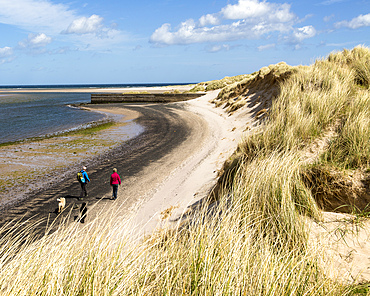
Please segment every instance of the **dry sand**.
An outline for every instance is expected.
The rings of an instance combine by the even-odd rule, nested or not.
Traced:
[[[206,196],[217,180],[217,174],[224,162],[234,151],[245,127],[251,119],[248,111],[237,112],[231,116],[227,115],[222,108],[217,108],[209,102],[217,96],[218,91],[213,91],[199,98],[185,102],[167,104],[173,116],[168,120],[176,121],[190,131],[181,140],[181,144],[176,144],[169,153],[148,164],[139,172],[125,179],[118,192],[118,199],[113,207],[120,207],[125,215],[129,212],[135,215],[138,227],[144,232],[150,232],[156,227],[162,228],[165,223],[174,223],[190,206]],[[8,174],[17,168],[38,170],[42,173],[39,178],[43,178],[46,171],[51,172],[53,168],[68,167],[78,162],[87,163],[93,146],[95,150],[94,158],[112,148],[104,144],[108,137],[108,142],[112,140],[111,132],[104,132],[96,135],[93,143],[82,151],[67,155],[66,146],[72,146],[77,140],[70,137],[44,140],[40,143],[27,143],[1,148],[0,154],[4,161],[2,165],[2,172]],[[137,109],[130,109],[130,104],[107,104],[103,105],[91,105],[87,107],[96,111],[124,115],[125,122],[131,123],[133,119],[137,118],[141,108],[156,104],[145,104]],[[104,208],[111,205],[112,201],[106,202],[111,194],[108,189],[104,196],[98,196],[103,200],[90,210],[90,217],[94,217]],[[137,88],[136,91],[167,91],[169,87],[161,88]],[[22,189],[29,185],[31,191],[33,185],[42,185],[37,182],[28,182]],[[23,206],[23,211],[29,211],[30,204]],[[182,86],[181,90],[188,90],[190,86]],[[107,181],[103,181],[103,187],[108,188]],[[117,89],[116,92],[124,92],[128,89]],[[13,198],[13,195],[6,194],[6,198]],[[163,218],[162,212],[166,212],[166,219]],[[159,112],[158,116],[168,116]],[[84,88],[77,91],[89,91]],[[115,138],[126,138],[120,135]],[[93,184],[102,181],[94,180]],[[78,90],[74,89],[69,91],[74,92]],[[102,143],[101,147],[96,147]]]
[[[149,233],[156,229],[163,229],[176,226],[190,207],[205,198],[216,182],[218,172],[227,158],[235,151],[237,145],[242,138],[246,126],[253,126],[253,121],[250,110],[246,106],[229,116],[222,108],[217,108],[209,102],[217,96],[217,90],[197,99],[176,104],[184,106],[186,110],[203,119],[202,125],[194,128],[198,132],[192,133],[192,139],[187,140],[168,156],[147,168],[143,176],[147,176],[151,189],[137,198],[137,204],[131,207],[131,211],[135,214],[135,222],[139,230],[145,233]],[[324,212],[322,221],[315,221],[309,220],[307,224],[311,237],[310,242],[317,248],[323,250],[323,265],[328,267],[330,277],[343,281],[344,284],[365,283],[370,281],[370,224],[368,220],[345,214]],[[162,182],[150,183],[153,173],[163,175]],[[192,151],[185,159],[178,161],[176,156]],[[125,190],[120,189],[119,197],[124,200]],[[170,165],[175,160],[176,166]],[[139,188],[146,187],[139,183]],[[138,186],[134,186],[134,190],[138,190]],[[254,132],[253,128],[247,132]],[[194,117],[193,124],[197,123]],[[162,168],[173,168],[168,170]],[[199,137],[195,137],[198,133]]]
[[[206,197],[217,181],[217,175],[226,159],[234,152],[246,126],[252,120],[248,111],[237,112],[231,116],[225,113],[223,109],[216,107],[209,102],[217,96],[218,91],[213,91],[199,98],[185,102],[172,103],[180,107],[177,111],[183,118],[187,117],[187,123],[192,131],[189,137],[169,154],[146,167],[142,174],[127,182],[130,186],[124,185],[119,188],[116,206],[128,196],[135,197],[136,203],[130,206],[129,210],[135,217],[137,228],[146,233],[152,232],[155,228],[173,227],[190,207],[202,199]],[[99,212],[106,205],[96,205],[95,212]],[[125,112],[125,108],[121,109],[115,108],[114,113]],[[109,111],[96,106],[93,110]],[[110,193],[102,197],[109,198]]]
[[[183,214],[193,205],[205,197],[214,185],[217,179],[217,173],[221,168],[225,160],[234,152],[237,145],[241,139],[246,126],[253,126],[253,120],[249,109],[245,107],[230,115],[226,114],[222,108],[217,108],[209,102],[217,96],[218,91],[213,91],[197,99],[173,104],[180,107],[175,112],[181,117],[191,130],[190,136],[168,154],[148,165],[138,174],[124,181],[118,192],[118,200],[114,202],[109,200],[110,193],[105,194],[97,205],[91,209],[90,217],[95,216],[102,210],[112,206],[122,210],[122,216],[131,213],[135,218],[134,222],[143,233],[148,233],[156,229],[175,226]],[[368,237],[370,226],[368,220],[359,220],[352,216],[348,215],[329,213],[324,213],[324,218],[322,222],[309,221],[312,242],[316,248],[322,249],[325,254],[325,264],[334,273],[330,276],[341,279],[345,283],[361,283],[370,281],[370,243]],[[127,114],[125,108],[116,107],[112,108],[95,106],[93,109],[118,114]],[[135,202],[125,205],[129,195]],[[135,89],[140,92],[146,89]],[[120,88],[117,92],[124,92]],[[159,87],[157,91],[164,90]],[[114,92],[110,89],[105,91]]]

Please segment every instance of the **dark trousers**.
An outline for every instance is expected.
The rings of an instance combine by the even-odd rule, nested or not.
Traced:
[[[117,199],[117,195],[118,187],[120,185],[116,184],[114,184],[112,185],[113,191],[113,196],[112,194],[113,199]]]
[[[82,182],[80,182],[81,188],[80,198],[83,198],[85,195],[85,197],[87,196],[86,183]]]

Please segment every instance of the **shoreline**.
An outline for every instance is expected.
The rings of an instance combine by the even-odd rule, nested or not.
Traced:
[[[50,88],[34,89],[0,89],[0,101],[2,96],[15,96],[18,94],[22,95],[42,93],[45,94],[72,94],[94,94],[99,93],[104,94],[113,93],[111,94],[133,93],[159,93],[175,91],[185,92],[193,87],[190,85],[171,85],[167,86],[140,87],[104,88],[62,88],[54,89]],[[4,141],[0,143],[0,146],[19,144],[25,141],[38,141],[43,139],[61,135],[75,131],[87,129],[92,125],[94,126],[110,120],[109,116],[105,115],[105,117],[98,120],[95,120],[84,123],[78,123],[74,126],[61,128],[60,130],[46,131],[39,135],[32,133],[28,135],[27,134],[17,137],[12,137],[8,139],[4,138]],[[90,101],[76,104],[65,104],[65,106],[70,108],[90,111],[94,112],[96,111],[88,108],[91,103],[91,97]],[[103,113],[101,112],[96,112],[97,113]]]
[[[103,115],[103,117],[99,119],[90,120],[85,123],[76,123],[70,127],[59,127],[60,129],[56,131],[47,131],[43,134],[37,135],[32,135],[26,136],[26,135],[22,138],[0,142],[0,147],[5,146],[21,144],[25,142],[32,142],[50,138],[64,136],[73,133],[98,127],[107,123],[121,121],[120,116],[126,117],[126,122],[135,118],[128,110],[126,114],[120,114],[117,119],[117,114],[96,110],[89,108],[90,102],[89,103],[67,104],[60,104],[68,108],[76,109],[81,110],[92,112]],[[4,96],[8,96],[10,94],[4,94]],[[32,94],[34,92],[28,92]]]
[[[139,116],[139,112],[128,110],[120,113],[110,112],[106,110],[83,106],[82,109],[105,114],[105,118],[98,121],[91,122],[81,127],[74,130],[69,130],[38,137],[33,137],[13,142],[4,143],[0,144],[0,156],[2,160],[0,164],[0,209],[1,210],[11,207],[27,199],[39,191],[45,190],[48,186],[48,182],[43,180],[45,175],[50,177],[50,167],[54,174],[64,178],[72,170],[77,170],[75,163],[79,163],[82,167],[82,163],[93,162],[95,158],[101,157],[111,149],[122,144],[123,141],[115,141],[110,139],[118,134],[127,141],[139,135],[143,132],[144,128],[134,122]],[[89,147],[82,150],[78,147],[73,147],[80,142],[83,146],[89,146],[88,140],[86,145],[85,134],[94,133],[96,138],[91,144],[94,153],[89,153]],[[113,125],[107,128],[100,129],[103,124],[112,122],[108,120],[113,120]],[[17,180],[19,186],[12,188],[11,184],[13,180]],[[12,199],[7,198],[9,192],[12,192]]]
[[[190,206],[206,196],[215,184],[218,172],[227,158],[234,152],[244,130],[245,125],[250,118],[248,111],[236,113],[230,118],[222,108],[217,108],[210,102],[219,92],[213,91],[199,98],[184,102],[161,104],[106,104],[83,106],[89,108],[117,113],[130,110],[133,116],[131,121],[143,126],[144,130],[141,134],[126,141],[121,139],[119,144],[114,149],[109,148],[102,153],[92,154],[90,150],[76,156],[71,165],[63,169],[54,168],[52,173],[45,171],[49,179],[56,171],[61,177],[51,182],[45,182],[45,186],[37,188],[22,201],[15,206],[2,210],[1,225],[15,219],[37,219],[34,217],[48,217],[48,220],[62,219],[64,215],[55,216],[56,198],[66,197],[68,212],[72,211],[71,216],[80,203],[77,199],[80,190],[74,174],[85,164],[91,181],[88,186],[89,196],[86,201],[90,205],[89,220],[96,216],[108,207],[119,207],[122,216],[130,213],[136,217],[138,227],[145,233],[151,231],[169,221],[177,221]],[[110,200],[109,178],[113,166],[117,168],[123,182],[118,192],[118,199],[115,203]],[[160,213],[172,209],[165,222],[161,217]],[[46,222],[39,225],[40,234],[46,228]],[[61,149],[58,143],[52,143],[51,149]],[[57,150],[53,150],[50,156],[63,155]],[[102,131],[102,136],[107,137],[106,133]]]
[[[135,119],[139,116],[137,113],[128,111],[124,113],[109,112],[109,110],[105,109],[100,110],[90,107],[86,104],[83,104],[79,106],[71,106],[78,109],[104,114],[104,118],[81,124],[71,128],[61,130],[56,132],[48,133],[38,136],[33,136],[14,141],[4,142],[0,142],[0,147],[14,145],[20,145],[24,143],[28,143],[33,142],[40,141],[53,138],[67,136],[71,133],[78,133],[83,131],[87,131],[91,129],[98,128],[103,125],[112,122],[114,123],[127,121],[131,121]],[[119,115],[118,117],[113,115]]]
[[[13,145],[20,145],[24,143],[36,142],[44,140],[53,138],[66,136],[71,133],[77,133],[86,130],[92,129],[108,123],[114,121],[107,116],[105,118],[78,125],[78,126],[58,131],[57,132],[47,133],[43,135],[37,136],[33,136],[13,141],[6,142],[2,142],[0,143],[0,147],[8,146]],[[88,110],[87,107],[86,110]]]
[[[75,108],[105,114],[105,118],[97,121],[94,121],[69,129],[34,137],[30,137],[14,141],[5,142],[0,144],[0,155],[3,160],[0,164],[0,209],[12,202],[8,200],[4,202],[4,198],[10,190],[10,184],[14,179],[19,180],[19,174],[21,177],[21,183],[26,183],[22,181],[25,177],[33,179],[38,176],[41,177],[42,173],[47,174],[47,166],[51,160],[42,160],[41,153],[48,154],[48,148],[43,147],[39,148],[37,143],[45,143],[44,146],[63,145],[57,142],[61,139],[70,137],[72,134],[90,130],[103,125],[110,120],[112,120],[112,115],[121,117],[118,121],[140,127],[138,128],[131,128],[134,134],[127,136],[123,134],[124,140],[122,143],[140,134],[144,128],[136,124],[135,120],[140,116],[139,112],[127,109],[116,112],[108,108],[102,109],[102,105],[84,104],[72,107]],[[178,85],[173,86],[157,87],[139,87],[119,88],[115,89],[109,88],[96,88],[95,91],[108,92],[114,91],[118,92],[131,91],[153,91],[162,92],[174,88],[178,89]],[[22,196],[16,200],[22,200],[37,190],[41,190],[32,181],[32,185],[26,185],[26,189],[22,186],[16,186],[23,188],[16,190],[15,194]],[[41,89],[24,89],[21,91],[18,89],[0,89],[0,95],[7,93],[37,93]],[[59,89],[55,92],[64,93],[70,93],[77,92],[90,93],[92,89],[86,88],[68,88],[66,89]],[[63,172],[68,171],[69,165],[62,161],[56,161],[53,159],[50,164]],[[93,154],[103,155],[108,150],[117,146],[117,142],[112,144],[106,144],[109,148],[104,148],[98,149]],[[79,153],[71,152],[77,154],[65,156],[74,160],[81,156],[80,162],[87,162],[91,157],[83,156]],[[189,89],[190,85],[180,85],[183,91]],[[25,168],[27,172],[18,172],[16,167]],[[41,92],[49,92],[53,89],[42,89]],[[100,138],[108,139],[103,133]],[[39,155],[31,155],[31,151],[35,154],[40,151]],[[28,174],[31,167],[31,175]],[[40,181],[35,183],[40,185]],[[40,160],[41,164],[37,164]],[[117,120],[113,119],[116,123]]]
[[[27,220],[38,221],[39,219],[48,217],[48,221],[40,221],[36,232],[42,235],[45,231],[49,218],[57,224],[56,220],[65,219],[65,215],[55,216],[56,197],[66,197],[68,212],[79,207],[80,202],[76,200],[80,189],[74,173],[86,164],[89,176],[92,181],[89,185],[89,200],[85,200],[91,205],[99,202],[99,206],[107,206],[106,200],[110,200],[106,196],[110,194],[109,177],[113,166],[118,168],[122,178],[127,186],[131,188],[130,184],[133,184],[134,192],[140,195],[144,187],[149,190],[158,177],[153,170],[154,176],[151,181],[143,177],[142,171],[155,160],[160,159],[169,153],[186,138],[187,130],[186,125],[177,126],[178,116],[172,113],[173,107],[169,108],[163,105],[151,106],[142,109],[142,105],[134,105],[128,106],[124,105],[124,109],[129,108],[134,111],[142,111],[136,120],[145,127],[144,133],[123,142],[114,149],[109,149],[89,159],[85,158],[79,161],[60,172],[62,177],[51,183],[46,183],[33,191],[25,199],[21,200],[15,205],[1,209],[0,226],[12,221]],[[177,133],[168,133],[168,128],[176,126]],[[139,196],[135,195],[129,203],[134,204]],[[89,217],[93,216],[94,210],[89,210]],[[116,108],[111,103],[108,108]],[[95,207],[95,215],[97,211],[97,207]],[[102,108],[101,104],[97,108]],[[58,172],[57,168],[54,172]]]

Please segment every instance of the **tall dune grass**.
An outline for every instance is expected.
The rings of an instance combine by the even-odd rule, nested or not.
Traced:
[[[242,164],[236,174],[232,191],[224,191],[224,197],[211,206],[206,203],[190,218],[171,231],[157,232],[147,238],[138,235],[140,230],[133,227],[129,218],[115,219],[115,212],[108,212],[83,227],[79,223],[68,226],[61,223],[57,231],[27,245],[23,249],[9,247],[12,258],[0,267],[0,295],[345,295],[349,293],[348,288],[326,277],[322,264],[322,250],[314,249],[307,244],[307,237],[302,214],[311,214],[309,194],[299,180],[301,161],[299,155],[292,153],[286,154],[277,152]],[[24,239],[28,235],[27,231],[16,234]],[[9,252],[3,254],[4,258],[10,256]]]
[[[122,221],[119,225],[108,214],[83,227],[78,224],[61,223],[56,231],[30,243],[15,253],[16,248],[10,247],[13,251],[12,260],[1,266],[0,277],[0,295],[90,295],[96,293],[96,295],[111,295],[124,276],[129,281],[130,266],[138,257],[138,255],[132,256],[133,246],[128,243],[136,236],[131,232],[133,228],[128,225],[129,221]],[[19,232],[18,236],[22,236],[23,241],[28,239],[29,234],[27,229]],[[10,244],[15,242],[10,240]]]
[[[351,66],[356,62],[347,63],[350,52],[331,54],[327,60],[319,60],[309,67],[301,67],[280,85],[280,94],[273,103],[259,132],[245,137],[225,170],[224,185],[220,190],[217,202],[205,204],[173,229],[155,232],[149,237],[143,237],[140,230],[132,226],[132,217],[118,218],[115,212],[109,211],[95,220],[83,226],[77,223],[61,224],[55,232],[47,234],[37,241],[32,239],[32,231],[17,226],[6,233],[0,247],[0,295],[348,295],[352,293],[350,287],[341,284],[340,280],[327,277],[329,266],[323,264],[323,250],[315,249],[308,241],[309,237],[304,222],[304,217],[320,218],[320,211],[312,193],[301,178],[307,159],[302,151],[323,135],[329,127],[336,126],[338,136],[332,140],[325,158],[327,162],[356,166],[368,164],[369,146],[369,115],[369,95],[364,78],[359,82],[358,70]],[[352,50],[358,56],[366,56],[366,48]],[[347,55],[343,61],[340,55]],[[351,157],[345,158],[350,151]]]
[[[263,155],[269,155],[278,151],[282,153],[288,153],[296,151],[304,151],[319,139],[323,138],[326,132],[330,129],[336,131],[336,136],[329,140],[329,147],[321,156],[316,165],[319,166],[324,165],[327,171],[328,165],[341,169],[365,169],[369,168],[370,148],[369,134],[370,128],[370,92],[365,81],[370,81],[370,75],[363,75],[360,81],[358,65],[367,65],[367,70],[360,73],[370,73],[370,66],[369,61],[370,49],[362,47],[357,47],[350,51],[346,50],[342,52],[329,54],[328,59],[317,60],[314,64],[308,67],[300,67],[291,77],[280,84],[280,95],[273,101],[266,118],[261,124],[260,132],[248,135],[240,145],[233,158],[224,165],[225,176],[232,176],[241,161],[252,160]]]
[[[61,225],[57,231],[34,242],[15,254],[12,260],[3,265],[0,271],[0,295],[344,295],[348,292],[346,288],[326,278],[320,266],[320,250],[308,248],[305,244],[283,245],[281,238],[292,232],[288,227],[282,227],[278,211],[269,214],[260,210],[247,212],[248,203],[263,203],[252,199],[247,200],[244,195],[256,183],[240,182],[233,194],[213,208],[204,207],[197,212],[188,223],[181,224],[177,229],[156,233],[148,239],[139,239],[137,229],[133,228],[129,219],[112,220],[113,214],[107,214],[81,228],[79,224],[68,226]],[[252,172],[252,176],[244,176],[245,181],[253,179],[258,182],[256,175],[265,168],[261,167],[260,171]],[[272,232],[270,224],[276,224]]]
[[[335,163],[338,167],[343,168],[354,169],[362,167],[369,167],[370,163],[370,93],[367,91],[361,91],[350,103],[350,107],[346,115],[343,119],[342,125],[340,128],[341,131],[336,139],[332,141],[328,151],[324,154],[323,158],[326,162]]]
[[[350,50],[345,49],[341,52],[331,53],[328,57],[328,61],[336,64],[339,66],[347,66],[351,68],[356,72],[355,76],[356,80],[355,83],[360,85],[366,88],[370,88],[370,52],[368,48],[363,46],[358,46]]]
[[[193,87],[190,91],[191,92],[204,91],[210,91],[214,90],[221,89],[229,85],[233,84],[253,75],[255,74],[241,74],[243,75],[239,75],[230,77],[227,76],[222,79],[218,80],[215,80],[204,82],[199,83]]]
[[[246,155],[253,155],[263,150],[265,154],[275,150],[286,151],[301,149],[309,144],[318,137],[332,124],[344,114],[347,105],[352,93],[354,74],[351,69],[338,67],[334,67],[327,61],[318,61],[310,67],[303,68],[282,84],[280,88],[280,96],[273,102],[272,106],[268,112],[269,118],[263,128],[263,133],[254,134],[247,138],[243,144]]]

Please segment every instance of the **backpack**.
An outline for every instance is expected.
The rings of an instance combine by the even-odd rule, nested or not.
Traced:
[[[86,182],[85,181],[84,176],[83,178],[83,174],[81,171],[77,173],[77,180],[82,183]]]

